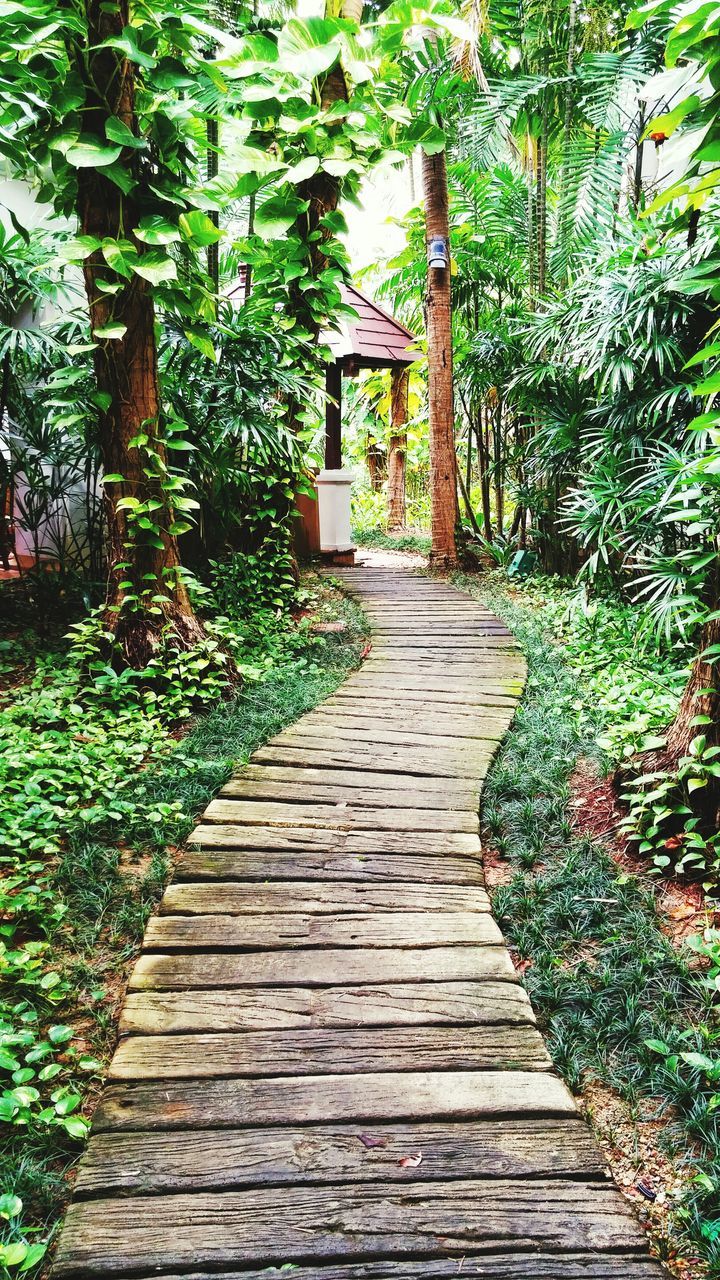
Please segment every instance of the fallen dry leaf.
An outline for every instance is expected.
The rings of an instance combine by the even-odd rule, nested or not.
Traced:
[[[368,1134],[358,1134],[357,1136],[359,1141],[367,1148],[387,1147],[387,1140],[383,1138],[374,1137]]]
[[[668,914],[673,920],[682,920],[694,916],[697,912],[695,907],[689,904],[682,904],[670,910]]]
[[[401,1158],[398,1162],[399,1167],[407,1168],[406,1167],[414,1168],[418,1167],[422,1162],[423,1158],[422,1152],[418,1152],[413,1155],[409,1155]]]

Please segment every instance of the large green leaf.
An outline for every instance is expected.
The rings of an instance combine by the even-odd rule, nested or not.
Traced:
[[[106,38],[99,47],[109,47],[124,55],[130,61],[146,69],[152,69],[156,64],[155,58],[141,50],[137,42],[137,33],[133,27],[127,25],[120,36]]]
[[[109,238],[102,243],[102,253],[109,266],[124,278],[130,278],[138,259],[138,254],[136,248],[130,241],[109,239]]]
[[[116,321],[109,321],[107,324],[93,328],[93,336],[102,339],[113,339],[118,340],[122,338],[127,331],[127,327],[124,323]]]
[[[341,47],[339,37],[340,29],[337,23],[328,19],[310,18],[304,21],[292,18],[281,31],[278,41],[279,64],[281,69],[307,80],[313,80],[329,70],[338,59]]]
[[[125,122],[118,118],[113,116],[106,121],[105,128],[106,137],[111,141],[119,144],[124,147],[129,147],[135,149],[143,149],[146,144],[144,139],[135,135]]]
[[[165,245],[179,241],[181,236],[177,226],[160,215],[154,214],[142,218],[135,232],[137,239],[150,245]]]
[[[193,210],[189,212],[181,214],[179,220],[179,227],[183,237],[195,247],[202,247],[216,243],[221,237],[223,233],[203,211]]]
[[[69,164],[77,168],[97,168],[112,165],[119,157],[123,148],[117,145],[105,143],[91,134],[81,134],[74,143],[65,150],[65,157]]]
[[[269,198],[256,210],[255,219],[255,232],[267,241],[280,238],[291,228],[304,204],[293,196],[283,196],[277,195]]]
[[[320,159],[316,156],[307,156],[302,159],[290,167],[285,177],[288,182],[294,185],[306,181],[316,173],[320,166]]]
[[[133,267],[133,272],[154,285],[164,282],[177,279],[177,265],[171,256],[160,249],[154,249],[142,255]]]
[[[265,71],[278,60],[278,51],[275,42],[262,34],[256,33],[247,37],[243,42],[241,48],[226,58],[220,60],[218,64],[230,79],[249,77]]]

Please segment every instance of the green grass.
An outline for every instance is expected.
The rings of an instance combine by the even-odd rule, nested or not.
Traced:
[[[431,539],[429,535],[409,532],[403,532],[394,534],[378,528],[364,528],[354,534],[358,546],[372,549],[410,552],[425,556],[429,554],[431,547]]]
[[[170,749],[147,759],[136,771],[137,790],[142,791],[143,803],[116,818],[101,819],[88,830],[81,822],[67,825],[59,838],[60,852],[44,865],[49,902],[63,913],[51,919],[35,909],[32,922],[46,949],[41,953],[42,971],[55,970],[60,982],[47,995],[36,986],[24,987],[18,962],[4,972],[4,1017],[38,1043],[46,1043],[48,1024],[67,1025],[65,1053],[56,1058],[63,1070],[45,1087],[35,1075],[33,1082],[43,1096],[7,1130],[0,1157],[0,1186],[4,1194],[22,1200],[22,1212],[10,1213],[0,1244],[0,1280],[17,1280],[18,1264],[3,1265],[3,1247],[40,1244],[53,1238],[68,1194],[67,1174],[77,1159],[80,1144],[66,1129],[41,1123],[36,1114],[58,1081],[79,1096],[75,1116],[88,1115],[114,1044],[121,983],[138,949],[145,924],[167,881],[172,862],[166,847],[180,845],[215,792],[255,748],[331,693],[358,663],[365,638],[364,618],[358,608],[338,592],[313,580],[313,616],[346,621],[346,631],[314,634],[306,622],[296,630],[286,620],[279,633],[262,638],[256,656],[272,655],[272,664],[257,683],[248,683],[234,696],[215,702]],[[31,1280],[45,1264],[40,1260],[21,1275]],[[7,1066],[6,1091],[17,1082]],[[0,1211],[18,1206],[0,1199]],[[12,1045],[18,1059],[25,1051]]]
[[[512,728],[486,782],[483,805],[485,837],[507,861],[513,877],[494,892],[494,907],[510,944],[528,965],[523,977],[556,1065],[575,1092],[593,1077],[611,1087],[640,1114],[666,1116],[665,1143],[686,1162],[690,1189],[672,1218],[670,1238],[656,1241],[662,1257],[680,1248],[703,1258],[708,1276],[720,1277],[720,1113],[717,1080],[692,1054],[712,1055],[717,1036],[707,994],[661,930],[652,886],[618,869],[601,844],[574,834],[567,815],[570,777],[581,757],[603,759],[595,740],[606,730],[608,712],[599,699],[593,635],[590,626],[584,642],[588,654],[587,677],[582,674],[583,629],[575,625],[569,648],[556,642],[558,610],[538,610],[538,591],[510,590],[500,576],[455,579],[505,619],[523,645],[530,666],[527,689]],[[637,681],[654,684],[653,662],[666,673],[674,658],[657,653],[657,645],[645,644],[644,669],[632,644],[603,650],[606,687],[622,681],[624,666],[630,666]],[[623,609],[617,606],[616,629],[621,629]],[[610,603],[602,606],[609,617],[616,607]],[[621,713],[615,709],[613,727],[617,730]]]

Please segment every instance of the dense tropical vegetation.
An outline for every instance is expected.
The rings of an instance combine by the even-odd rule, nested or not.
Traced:
[[[720,878],[720,559],[720,389],[718,200],[720,11],[703,0],[612,5],[581,0],[336,4],[302,18],[290,6],[83,0],[0,0],[0,570],[0,855],[2,859],[0,1119],[11,1135],[2,1153],[0,1276],[40,1275],[113,1034],[117,987],[192,817],[254,744],[322,697],[361,656],[362,622],[335,592],[301,575],[295,549],[296,504],[322,463],[328,335],[353,319],[340,293],[358,251],[345,216],[391,181],[404,187],[400,250],[364,266],[361,283],[419,335],[421,357],[401,378],[370,370],[347,393],[344,458],[359,471],[352,508],[357,539],[366,544],[427,551],[436,568],[458,570],[518,627],[536,667],[528,703],[490,783],[484,821],[494,846],[518,874],[497,892],[561,1068],[576,1088],[590,1074],[627,1097],[672,1101],[690,1186],[659,1229],[678,1274],[720,1275],[720,1169],[716,1161],[718,936],[711,927]],[[608,778],[634,864],[620,873],[605,851],[567,828],[568,778],[586,755]],[[646,870],[698,887],[709,930],[692,944],[707,965],[699,978],[662,933],[651,894],[636,883]],[[612,897],[614,906],[568,925],[569,883],[591,903]],[[577,984],[578,929],[601,958]],[[345,631],[317,634],[316,619],[343,618]],[[534,582],[520,592],[506,578],[530,571]]]

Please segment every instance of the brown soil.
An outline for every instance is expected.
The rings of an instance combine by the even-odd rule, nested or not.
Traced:
[[[688,937],[699,932],[716,919],[717,913],[707,902],[701,884],[691,880],[653,875],[651,863],[634,852],[618,828],[625,811],[614,789],[610,778],[602,778],[594,762],[582,759],[570,780],[572,798],[568,807],[572,828],[580,835],[593,840],[601,840],[607,852],[622,872],[632,875],[643,883],[643,887],[655,896],[660,926],[675,946],[680,947]]]
[[[707,1273],[697,1258],[681,1256],[672,1241],[676,1233],[668,1218],[682,1195],[688,1172],[660,1149],[673,1117],[667,1112],[660,1114],[659,1104],[646,1100],[635,1110],[605,1085],[593,1081],[586,1083],[578,1103],[593,1128],[607,1162],[609,1174],[629,1201],[651,1239],[654,1251],[677,1280],[700,1280]]]

